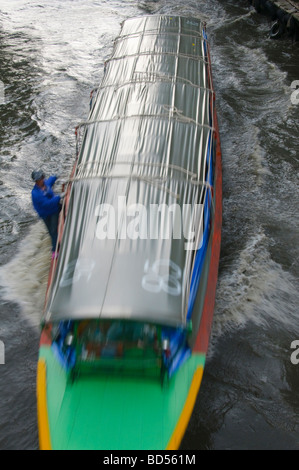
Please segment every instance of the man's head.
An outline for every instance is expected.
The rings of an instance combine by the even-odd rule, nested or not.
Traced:
[[[42,170],[34,170],[31,175],[34,182],[39,183],[43,181],[45,177],[45,176]]]

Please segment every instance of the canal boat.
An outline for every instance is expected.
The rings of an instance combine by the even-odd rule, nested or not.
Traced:
[[[57,255],[52,261],[42,323],[37,372],[37,406],[40,449],[67,450],[77,449],[142,450],[179,449],[193,410],[202,379],[212,326],[221,242],[222,198],[221,153],[208,41],[204,23],[196,18],[161,15],[127,19],[122,25],[99,87],[94,91],[88,119],[76,128],[78,147],[73,170],[65,188],[66,194],[60,219]]]

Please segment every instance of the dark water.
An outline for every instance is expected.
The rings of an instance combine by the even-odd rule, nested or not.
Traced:
[[[138,1],[128,0],[56,0],[50,1],[0,0],[0,78],[5,86],[5,102],[0,107],[0,231],[1,235],[0,248],[0,339],[5,345],[5,364],[0,366],[0,449],[38,449],[35,389],[40,313],[42,309],[49,265],[50,244],[44,229],[31,208],[30,192],[32,186],[30,175],[33,168],[42,166],[47,174],[58,173],[62,179],[68,176],[75,154],[74,126],[87,118],[90,92],[101,80],[104,62],[110,55],[114,39],[119,33],[121,21],[131,16],[156,13],[189,15],[205,18],[211,47],[214,79],[223,153],[223,207],[224,213],[220,270],[211,345],[203,382],[192,419],[182,444],[183,449],[299,449],[299,366],[291,363],[291,342],[299,339],[298,305],[299,301],[298,263],[299,257],[298,196],[299,104],[292,104],[292,82],[299,79],[299,43],[294,44],[287,38],[277,41],[268,39],[269,20],[256,14],[245,0],[211,0],[207,1],[179,0]]]

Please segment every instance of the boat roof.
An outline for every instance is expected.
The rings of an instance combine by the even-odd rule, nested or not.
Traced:
[[[213,130],[211,119],[211,91],[206,51],[207,44],[202,22],[194,18],[161,15],[129,19],[123,23],[87,121],[81,124],[82,142],[72,179],[68,210],[57,266],[45,310],[45,321],[89,318],[122,319],[151,322],[171,326],[185,325],[194,251],[186,249],[186,241],[192,238],[175,230],[189,217],[199,225],[198,207],[203,203],[206,186],[207,161],[211,153],[210,143]],[[185,225],[193,237],[192,227]]]

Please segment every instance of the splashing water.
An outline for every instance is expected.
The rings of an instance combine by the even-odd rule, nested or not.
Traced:
[[[220,278],[218,286],[216,305],[216,313],[214,318],[213,333],[214,341],[222,335],[231,331],[243,328],[250,321],[257,326],[279,325],[280,330],[281,328],[292,332],[297,318],[297,294],[296,281],[290,273],[284,271],[282,267],[271,258],[268,248],[270,241],[261,228],[255,235],[250,238],[235,260],[232,268],[224,273]]]
[[[7,264],[0,268],[0,283],[2,287],[2,296],[7,300],[19,303],[26,318],[35,328],[39,327],[44,305],[47,286],[47,282],[51,260],[51,246],[50,239],[44,226],[43,222],[39,221],[38,223],[32,226],[27,236],[21,241],[15,257]]]

